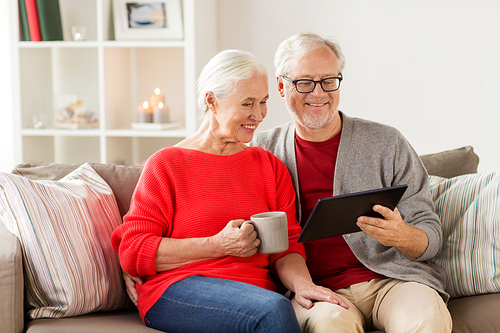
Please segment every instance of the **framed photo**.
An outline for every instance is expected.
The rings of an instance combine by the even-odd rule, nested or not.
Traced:
[[[181,0],[113,0],[113,12],[115,36],[115,40],[183,40],[183,32]]]

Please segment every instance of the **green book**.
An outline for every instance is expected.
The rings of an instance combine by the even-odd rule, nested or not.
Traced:
[[[36,0],[36,5],[38,14],[40,29],[41,37],[42,41],[48,41],[63,40],[63,35],[61,17],[59,4],[59,0]]]
[[[27,15],[27,11],[26,7],[25,0],[19,0],[19,10],[21,26],[20,25],[21,31],[21,39],[24,41],[31,41],[30,33],[29,28],[29,23]]]

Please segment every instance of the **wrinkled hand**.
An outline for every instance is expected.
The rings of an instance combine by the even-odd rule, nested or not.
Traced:
[[[327,288],[316,285],[313,283],[304,283],[298,288],[296,288],[294,297],[298,304],[307,309],[313,308],[313,301],[320,301],[327,302],[338,305],[346,309],[350,308],[349,307],[342,297],[337,294],[331,290]]]
[[[140,278],[134,278],[124,271],[122,271],[122,276],[125,282],[127,293],[132,302],[137,306],[138,300],[138,294],[136,288],[136,284],[137,282],[140,286],[141,285],[143,284],[143,280]]]
[[[261,241],[257,238],[257,234],[252,224],[246,224],[241,226],[245,220],[239,219],[230,221],[223,230],[214,236],[213,237],[213,241],[214,245],[223,256],[228,255],[239,257],[249,257],[257,253],[257,249]]]
[[[410,234],[408,231],[409,225],[405,222],[403,220],[397,208],[393,211],[386,207],[379,205],[375,205],[372,209],[382,215],[385,219],[365,216],[358,217],[357,224],[365,233],[378,240],[382,244],[386,246],[396,246],[402,242],[407,241]]]
[[[380,214],[385,218],[376,218],[364,216],[359,217],[356,224],[366,233],[378,241],[385,246],[391,246],[395,247],[408,257],[415,259],[421,256],[425,251],[428,245],[428,240],[427,236],[423,230],[405,222],[402,218],[400,212],[396,207],[394,211],[386,207],[379,205],[375,205],[372,209]]]

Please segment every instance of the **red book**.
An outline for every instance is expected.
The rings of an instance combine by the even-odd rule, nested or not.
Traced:
[[[36,4],[36,0],[25,0],[27,14],[28,18],[31,41],[41,41],[41,37],[38,16]]]

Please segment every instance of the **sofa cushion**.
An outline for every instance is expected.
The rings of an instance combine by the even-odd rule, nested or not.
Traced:
[[[453,321],[453,333],[496,333],[500,332],[500,317],[498,314],[498,310],[500,302],[500,293],[495,293],[493,294],[489,294],[465,297],[451,299],[448,303],[448,307]]]
[[[479,161],[479,157],[474,152],[472,147],[468,146],[460,148],[441,152],[433,154],[423,155],[420,157],[429,175],[433,175],[448,178],[466,174],[476,173]]]
[[[91,167],[97,172],[112,189],[116,199],[122,218],[128,211],[132,195],[143,168],[140,166],[127,166],[108,164],[90,163]],[[12,173],[34,180],[58,180],[65,176],[79,167],[82,163],[40,163],[38,164],[21,164],[16,166]]]
[[[430,189],[435,205],[435,210],[442,222],[444,237],[443,247],[441,252],[434,261],[445,269],[447,281],[447,292],[453,297],[500,292],[500,173],[480,173],[461,176],[447,179],[430,175]]]
[[[0,173],[0,218],[9,230],[19,238],[23,251],[27,299],[31,308],[29,314],[31,318],[55,318],[80,315],[101,310],[112,310],[121,308],[128,304],[128,298],[124,290],[118,258],[110,243],[111,232],[122,222],[114,196],[109,186],[87,163],[80,167],[59,181],[33,181],[26,178],[6,173]]]
[[[53,319],[38,319],[29,322],[26,327],[26,333],[90,333],[122,333],[126,332],[143,333],[154,333],[160,331],[147,327],[141,319],[136,308],[125,310],[102,313],[94,313],[76,317]]]

